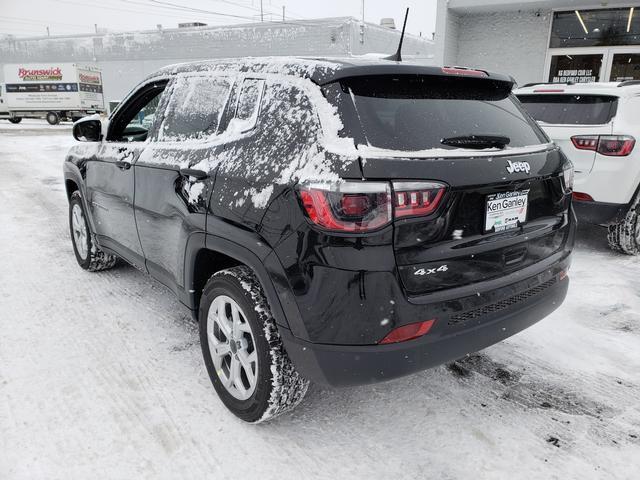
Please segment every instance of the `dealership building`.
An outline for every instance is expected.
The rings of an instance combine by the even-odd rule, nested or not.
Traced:
[[[438,0],[435,62],[441,64],[473,67],[511,74],[520,85],[535,82],[578,82],[640,80],[640,3],[593,0],[562,1],[528,0],[513,1],[505,0]]]

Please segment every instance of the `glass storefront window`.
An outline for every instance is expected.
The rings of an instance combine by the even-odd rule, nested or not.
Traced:
[[[554,13],[550,43],[550,48],[631,45],[640,45],[640,5],[636,7],[592,10],[579,10]]]
[[[586,55],[554,55],[551,59],[549,78],[549,83],[573,83],[596,82],[599,80],[600,72],[603,62],[603,54],[588,54]]]
[[[640,80],[640,54],[628,54],[614,54],[613,59],[610,77],[610,81],[618,82],[632,80]]]

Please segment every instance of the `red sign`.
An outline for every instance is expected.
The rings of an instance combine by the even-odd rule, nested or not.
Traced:
[[[62,71],[60,67],[53,67],[46,69],[27,69],[22,67],[18,69],[18,77],[24,81],[58,81],[62,80]]]

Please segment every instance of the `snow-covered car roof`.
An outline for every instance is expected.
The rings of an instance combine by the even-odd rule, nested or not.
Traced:
[[[366,75],[401,74],[451,76],[473,76],[479,79],[515,83],[511,76],[469,69],[462,67],[438,67],[409,62],[397,62],[369,56],[361,57],[331,57],[321,58],[299,57],[252,57],[190,62],[167,66],[147,78],[147,80],[179,73],[198,72],[262,73],[288,75],[307,78],[319,85],[327,84],[342,78]]]
[[[565,84],[556,83],[554,84],[543,83],[537,84],[529,84],[515,90],[515,95],[528,94],[557,94],[586,95],[590,94],[607,95],[620,97],[629,96],[634,96],[640,94],[640,81],[627,81],[625,82],[595,82],[587,83]]]

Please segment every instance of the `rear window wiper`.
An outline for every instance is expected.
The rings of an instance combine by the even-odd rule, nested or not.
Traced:
[[[496,148],[502,149],[511,142],[510,137],[495,135],[469,135],[465,136],[461,136],[444,138],[441,140],[441,144],[455,147],[473,149]]]

